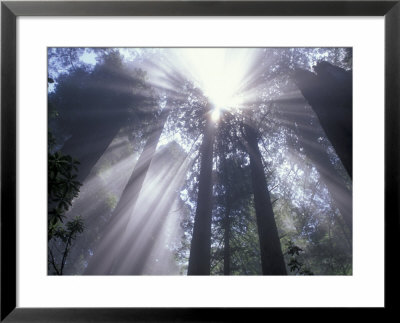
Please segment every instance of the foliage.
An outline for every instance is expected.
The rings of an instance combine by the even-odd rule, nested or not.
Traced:
[[[289,267],[290,271],[297,275],[313,275],[312,271],[306,268],[306,266],[300,261],[298,257],[303,251],[304,250],[294,244],[290,239],[287,243],[287,249],[286,254],[290,256],[290,260],[288,261],[287,266]]]
[[[125,64],[119,52],[114,50],[91,49],[96,52],[98,62],[92,69],[88,69],[86,65],[77,65],[58,75],[55,90],[49,93],[49,126],[57,141],[57,145],[61,146],[71,137],[80,137],[82,141],[88,137],[97,135],[100,139],[102,133],[116,133],[123,127],[126,134],[131,133],[131,139],[138,135],[145,137],[149,133],[145,131],[153,122],[159,112],[158,105],[158,98],[155,94],[154,90],[146,81],[146,72],[132,65]],[[58,50],[53,53],[51,59],[55,60],[54,67],[65,64],[63,57],[69,62],[69,54]],[[79,51],[73,55],[81,55]]]
[[[52,153],[55,141],[53,136],[49,131],[48,136],[49,140],[48,169],[48,228],[49,260],[49,264],[57,275],[62,275],[64,266],[73,241],[77,235],[83,232],[84,227],[82,218],[78,216],[69,221],[65,222],[65,214],[72,204],[72,200],[78,196],[81,184],[76,180],[79,162],[68,155],[64,155],[58,151]],[[53,249],[56,249],[58,252],[55,256]],[[60,247],[63,247],[63,251],[60,252]],[[61,257],[60,261],[56,260]]]
[[[180,220],[180,227],[175,231],[181,236],[180,243],[176,243],[176,236],[170,245],[182,275],[186,273],[196,208],[200,173],[199,149],[203,136],[207,118],[212,105],[196,83],[187,75],[169,68],[162,51],[149,54],[150,58],[159,60],[165,74],[163,80],[169,87],[152,87],[148,81],[151,71],[146,72],[143,57],[147,50],[133,50],[134,64],[128,63],[117,49],[98,49],[95,65],[88,67],[80,58],[83,53],[97,49],[59,49],[50,51],[49,60],[53,90],[49,95],[49,124],[57,139],[50,144],[49,161],[49,205],[52,213],[49,217],[49,239],[53,239],[52,246],[62,250],[71,261],[65,262],[54,257],[54,271],[75,274],[82,274],[111,218],[133,168],[162,111],[167,115],[159,146],[175,141],[187,154],[184,185],[176,189],[176,200],[169,203],[176,205]],[[288,271],[292,275],[316,275],[351,274],[351,234],[343,223],[340,211],[335,204],[318,166],[305,150],[304,132],[311,128],[318,137],[319,153],[328,155],[334,168],[351,192],[351,182],[312,110],[299,96],[298,89],[292,79],[293,72],[297,67],[313,71],[318,61],[326,61],[348,70],[352,67],[352,51],[348,48],[263,48],[255,65],[257,79],[244,85],[244,94],[251,93],[252,100],[239,109],[221,110],[214,149],[213,166],[213,195],[211,261],[211,275],[224,275],[225,261],[229,259],[229,275],[261,275],[260,251],[249,164],[243,129],[246,124],[252,126],[259,135],[259,145],[269,192]],[[90,180],[81,189],[75,175],[79,164],[70,157],[55,151],[72,137],[97,141],[98,137],[90,137],[95,131],[111,133],[114,139],[91,170]],[[63,224],[67,212],[71,214],[85,213],[85,234],[80,217]],[[155,264],[159,259],[148,259],[149,263]],[[77,246],[71,249],[73,240]],[[157,187],[167,184],[162,182]]]
[[[53,153],[49,152],[48,157],[48,193],[49,215],[48,221],[49,231],[48,241],[53,237],[55,228],[58,222],[62,222],[66,212],[72,204],[72,200],[79,195],[79,187],[82,185],[76,180],[79,162],[68,155],[63,155],[61,152],[57,151]],[[54,136],[49,132],[49,148],[54,145]]]
[[[76,246],[69,254],[70,260],[63,270],[68,273],[81,273],[111,216],[112,211],[116,206],[127,175],[116,174],[115,169],[116,165],[121,166],[121,160],[130,160],[131,164],[124,164],[124,168],[130,175],[135,159],[151,133],[154,121],[159,114],[158,98],[146,79],[146,73],[141,69],[126,63],[118,50],[98,48],[87,49],[49,48],[49,74],[53,75],[54,85],[49,94],[49,127],[56,138],[54,146],[64,152],[68,144],[68,155],[77,156],[81,163],[79,175],[85,174],[84,178],[78,177],[83,183],[87,175],[95,186],[89,191],[83,187],[79,197],[70,192],[75,198],[73,208],[67,201],[68,211],[63,209],[69,218],[76,214],[85,214],[85,225],[91,229],[76,238]],[[88,151],[100,151],[99,158],[95,164],[88,164],[86,157]],[[81,56],[89,54],[95,55],[97,63],[92,66],[83,63]],[[113,138],[117,139],[114,146],[107,148]],[[51,155],[50,159],[61,157]],[[78,181],[75,176],[72,180]]]
[[[49,263],[54,271],[56,275],[63,275],[63,271],[69,254],[72,246],[73,240],[75,240],[78,234],[81,234],[84,230],[84,224],[83,220],[79,215],[73,219],[65,223],[65,225],[59,222],[53,227],[53,232],[52,241],[49,242]],[[60,254],[56,256],[54,254],[54,250],[58,251]],[[56,259],[61,257],[60,261]]]
[[[251,198],[248,194],[251,190],[247,185],[249,175],[241,175],[248,164],[241,127],[245,123],[250,124],[260,131],[261,136],[259,144],[262,155],[275,215],[282,244],[290,274],[300,275],[349,273],[349,268],[344,264],[351,264],[351,257],[343,235],[343,225],[336,215],[337,211],[331,201],[330,196],[315,167],[305,154],[298,133],[291,131],[287,126],[293,122],[284,114],[286,101],[279,99],[287,93],[292,93],[297,90],[291,79],[291,71],[298,67],[312,70],[314,65],[321,59],[333,62],[347,69],[351,68],[351,50],[343,49],[265,49],[265,56],[270,58],[260,61],[260,66],[269,65],[261,77],[260,85],[256,90],[259,100],[255,100],[253,105],[247,105],[243,111],[223,111],[218,126],[219,135],[215,146],[214,156],[215,172],[213,221],[212,230],[212,274],[223,274],[224,240],[224,230],[230,231],[231,274],[260,274],[259,256],[258,235]],[[180,259],[184,264],[188,253],[193,225],[199,174],[199,167],[196,160],[184,188],[185,197],[183,201],[188,207],[182,223],[183,227],[182,244],[179,250]],[[232,199],[237,204],[237,212],[232,204],[229,209],[229,229],[226,225],[228,198],[226,198],[241,186],[245,189]],[[231,168],[230,173],[224,170],[223,160],[231,161],[236,159],[236,166]],[[291,238],[302,242],[303,249],[294,249],[290,247]],[[326,225],[331,225],[331,234],[318,235],[325,231]],[[323,149],[332,154],[332,148],[328,145],[321,149],[321,154],[326,153]],[[326,138],[320,127],[314,126],[321,133],[320,138]],[[342,173],[343,166],[338,167],[336,162],[335,167]],[[296,250],[299,254],[291,255]]]

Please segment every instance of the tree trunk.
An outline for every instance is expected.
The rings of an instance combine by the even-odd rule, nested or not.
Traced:
[[[63,154],[69,155],[80,162],[78,169],[77,180],[82,183],[86,180],[94,166],[104,153],[123,125],[123,119],[108,120],[108,123],[105,119],[100,122],[97,118],[96,120],[90,121],[86,124],[81,123],[75,130],[72,136],[66,141],[61,149]]]
[[[220,138],[219,143],[220,141],[220,152],[221,150],[220,160],[222,160],[222,173],[223,171],[222,181],[225,187],[225,216],[223,220],[224,240],[224,254],[223,252],[224,260],[224,275],[230,275],[231,271],[230,265],[231,261],[230,237],[231,235],[231,221],[230,217],[232,201],[231,195],[233,190],[232,187],[228,172],[227,162],[226,157],[227,153],[225,149],[224,138]]]
[[[183,181],[185,154],[177,155],[173,155],[168,151],[169,147],[163,147],[152,159],[149,171],[140,194],[141,195],[131,212],[131,217],[128,224],[125,226],[126,230],[120,238],[122,242],[114,261],[110,274],[117,275],[138,275],[145,274],[144,270],[148,267],[151,254],[163,228],[168,219],[167,217],[172,206],[171,200],[175,199],[176,193]]]
[[[211,120],[207,120],[206,128],[204,132],[204,136],[200,151],[201,155],[201,160],[198,195],[194,226],[190,252],[188,271],[188,275],[210,275],[210,262],[211,240],[211,228],[212,206],[212,172],[213,150],[213,146],[215,135],[215,125]]]
[[[85,272],[88,275],[102,275],[110,273],[113,265],[114,260],[118,253],[122,243],[119,239],[123,233],[129,220],[129,218],[134,208],[155,151],[165,123],[167,115],[166,109],[164,109],[161,114],[155,129],[149,137],[141,154],[135,166],[128,182],[123,191],[116,207],[113,212],[113,214],[109,224],[105,226],[105,231],[102,236],[101,240],[92,257]]]
[[[304,70],[298,69],[295,74],[296,82],[303,95],[310,104],[318,117],[321,125],[348,173],[352,179],[352,73],[330,64],[326,62],[321,62],[314,68],[317,74]]]
[[[340,176],[330,160],[327,150],[318,141],[319,136],[324,136],[323,131],[318,129],[319,128],[312,124],[312,110],[305,107],[306,103],[302,98],[301,100],[285,101],[280,101],[280,110],[288,121],[289,128],[295,132],[299,140],[299,143],[293,144],[293,148],[297,150],[299,146],[304,148],[305,155],[313,162],[329,192],[334,205],[338,208],[345,223],[350,232],[352,231],[352,194],[345,184],[344,179]]]
[[[259,237],[261,258],[262,271],[263,275],[286,275],[287,273],[277,229],[274,217],[272,206],[262,163],[261,154],[258,145],[258,136],[256,131],[251,126],[245,125],[245,138],[247,142],[247,147],[250,159],[250,165],[255,207]]]

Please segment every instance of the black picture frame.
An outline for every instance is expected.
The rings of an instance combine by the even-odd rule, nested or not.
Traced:
[[[284,308],[278,309],[178,308],[52,308],[16,308],[16,301],[16,161],[16,20],[18,16],[385,16],[385,22],[385,306],[384,310],[394,309],[396,305],[394,291],[399,281],[395,262],[398,253],[396,240],[398,236],[400,224],[399,217],[399,173],[400,152],[399,148],[400,72],[400,0],[392,1],[319,1],[102,1],[72,2],[42,1],[2,1],[1,6],[1,321],[10,322],[88,322],[94,321],[105,322],[152,321],[156,322],[185,321],[243,321],[240,317],[244,314],[251,322],[253,315],[271,315],[266,310],[277,311],[281,321]],[[333,315],[337,315],[330,309],[326,309]],[[380,316],[381,309],[376,309]]]

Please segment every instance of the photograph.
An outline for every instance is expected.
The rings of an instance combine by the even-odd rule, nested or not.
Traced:
[[[366,310],[379,320],[397,307],[392,290],[398,280],[393,258],[397,253],[399,230],[399,169],[400,0],[231,1],[168,0],[144,1],[38,1],[4,0],[1,4],[1,243],[0,322],[157,322],[243,321],[242,317],[264,317],[277,311],[295,319],[300,312],[326,309],[332,317],[342,316],[342,310]]]
[[[47,275],[202,275],[225,276],[273,275],[278,276],[353,276],[353,200],[352,192],[353,138],[353,47],[47,47]]]

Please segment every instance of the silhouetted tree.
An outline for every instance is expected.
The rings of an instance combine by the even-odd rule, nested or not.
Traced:
[[[310,104],[317,115],[322,126],[328,138],[335,149],[350,177],[352,177],[352,72],[337,67],[327,62],[321,62],[314,67],[315,74],[309,71],[298,69],[295,74],[295,78],[300,89],[304,96]]]
[[[142,152],[123,191],[116,207],[113,212],[110,222],[107,226],[99,244],[96,249],[94,255],[91,259],[85,273],[88,274],[107,274],[111,273],[112,266],[115,258],[121,257],[121,246],[118,240],[114,240],[115,236],[121,237],[133,211],[144,181],[151,163],[168,114],[167,109],[164,109],[157,118],[154,124],[151,128],[150,133]],[[109,254],[109,257],[103,257],[104,254]]]
[[[74,70],[68,74],[61,75],[57,80],[58,84],[55,92],[49,94],[50,105],[55,109],[57,117],[50,123],[50,127],[55,128],[62,132],[59,137],[69,138],[62,143],[62,150],[64,154],[71,155],[80,160],[80,167],[78,179],[82,182],[86,179],[93,167],[105,151],[113,139],[123,126],[137,122],[143,122],[144,118],[152,118],[157,111],[157,104],[151,89],[146,83],[144,77],[144,72],[136,69],[128,68],[124,65],[118,52],[112,52],[103,57],[103,61],[95,67],[92,72],[79,68]],[[63,125],[58,128],[58,124]]]
[[[313,162],[328,189],[334,204],[339,210],[351,234],[352,228],[352,196],[351,191],[346,185],[345,179],[341,176],[331,160],[327,147],[323,144],[322,139],[325,135],[322,130],[312,112],[305,101],[301,97],[296,97],[291,99],[277,101],[280,116],[288,121],[286,126],[296,135],[297,141],[288,140],[288,144],[295,150],[303,149],[308,158]]]
[[[172,206],[176,189],[181,186],[186,167],[185,159],[186,155],[178,144],[172,142],[157,151],[152,161],[139,199],[129,213],[129,220],[124,227],[124,231],[118,236],[121,242],[116,252],[110,274],[119,275],[136,275],[145,274],[151,270],[149,263],[155,262],[151,258],[154,247],[158,242],[162,230],[168,221],[168,216]]]
[[[238,92],[243,102],[231,107],[219,106],[221,114],[218,122],[210,119],[212,97],[208,98],[202,93],[202,85],[196,77],[196,70],[187,70],[175,54],[173,62],[169,60],[167,49],[63,49],[49,49],[49,127],[57,137],[48,161],[63,161],[74,169],[73,160],[63,158],[70,155],[78,158],[81,162],[78,176],[67,180],[85,183],[79,196],[72,191],[60,216],[65,222],[62,226],[56,214],[54,227],[49,225],[52,249],[49,253],[49,269],[53,274],[126,275],[186,273],[190,275],[276,275],[351,274],[352,205],[350,172],[346,166],[346,155],[351,148],[346,142],[351,141],[351,48],[276,48],[254,49]],[[87,228],[80,236],[81,222],[72,222],[74,214],[82,214]],[[97,64],[84,64],[81,56],[96,54]],[[171,232],[171,218],[175,223]],[[327,62],[317,63],[322,58]]]
[[[258,135],[256,130],[250,125],[245,125],[244,129],[250,161],[250,165],[255,207],[260,244],[262,271],[263,275],[286,275],[286,269],[274,216],[271,201],[267,187],[262,159],[258,144]]]
[[[215,136],[215,124],[207,115],[206,125],[204,130],[203,141],[200,150],[201,165],[199,177],[199,187],[196,212],[191,245],[188,271],[188,275],[210,275],[210,260],[211,238],[212,197],[212,174],[213,148]]]
[[[83,220],[79,215],[70,220],[66,220],[65,214],[70,207],[73,199],[78,196],[81,184],[76,179],[77,166],[79,162],[75,160],[70,156],[61,154],[60,152],[53,153],[54,143],[54,138],[50,131],[47,136],[49,141],[48,146],[49,153],[48,154],[48,265],[50,274],[63,275],[63,271],[73,242],[79,234],[83,232],[84,228]]]

